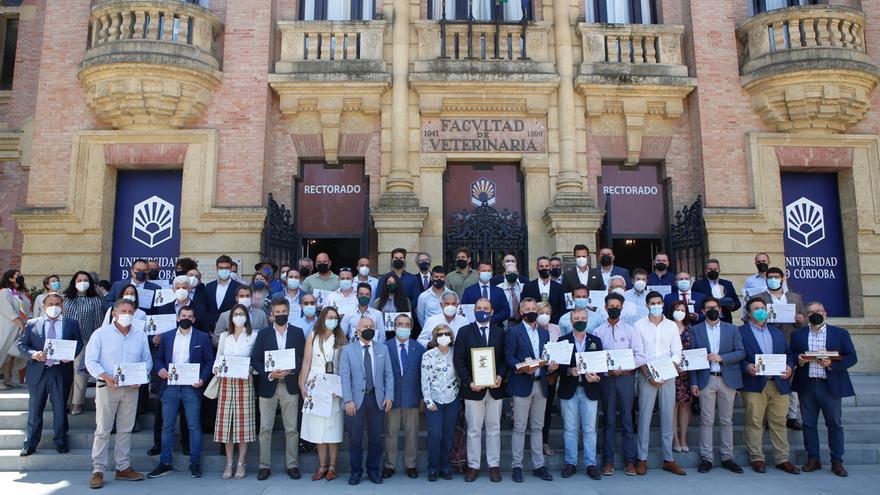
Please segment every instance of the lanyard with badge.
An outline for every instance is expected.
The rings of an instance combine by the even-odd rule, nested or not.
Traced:
[[[334,364],[336,348],[334,341],[333,352],[329,361],[327,359],[324,351],[323,342],[320,340],[318,340],[319,347],[321,355],[325,362],[325,374],[334,374]],[[318,339],[316,334],[314,339]]]

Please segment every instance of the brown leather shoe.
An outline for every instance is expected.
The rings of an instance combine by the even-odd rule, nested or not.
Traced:
[[[297,480],[301,478],[301,473],[298,467],[294,467],[287,470],[287,472],[288,476],[292,479]]]
[[[751,462],[751,466],[754,471],[758,473],[765,473],[766,469],[764,461],[757,460]]]
[[[841,461],[832,461],[831,469],[834,474],[841,477],[848,477],[848,472]]]
[[[475,481],[479,474],[479,470],[478,469],[470,468],[467,472],[465,477],[465,481],[467,482],[471,482]]]
[[[821,469],[821,462],[817,459],[809,459],[806,464],[801,467],[802,472],[813,472]]]
[[[326,481],[331,481],[336,479],[337,478],[337,474],[335,470],[336,469],[329,469],[325,476]]]
[[[497,482],[496,483],[501,481],[501,472],[499,467],[491,467],[489,470],[490,477],[490,481],[495,482]]]
[[[625,466],[624,471],[625,475],[629,476],[633,476],[636,475],[636,469],[633,463],[631,462],[627,462]]]
[[[134,470],[130,467],[129,467],[122,471],[116,471],[115,476],[115,480],[136,481],[140,481],[144,480],[144,475],[141,473]]]
[[[790,474],[800,474],[800,469],[795,466],[794,464],[789,461],[784,462],[776,465],[775,467],[786,472]]]
[[[797,431],[801,431],[802,430],[802,426],[800,422],[795,418],[789,418],[786,422],[786,427],[793,430]]]
[[[418,478],[418,472],[416,468],[406,468],[405,472],[407,476],[411,479],[415,479]]]
[[[91,489],[101,489],[104,485],[104,474],[100,472],[94,472],[91,477],[89,485]]]
[[[666,471],[670,472],[674,474],[683,476],[686,475],[686,471],[679,466],[675,461],[664,461],[663,464],[662,469]]]
[[[636,467],[636,474],[642,476],[640,475],[645,475],[647,471],[647,464],[646,460],[637,460]]]
[[[614,473],[614,468],[613,464],[609,463],[607,463],[602,467],[601,474],[605,476],[612,476]]]

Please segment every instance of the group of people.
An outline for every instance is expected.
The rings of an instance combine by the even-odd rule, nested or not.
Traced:
[[[405,249],[392,251],[390,272],[374,278],[368,258],[334,271],[327,253],[280,268],[270,261],[259,262],[249,283],[242,282],[230,256],[216,258],[217,279],[204,284],[194,260],[179,258],[174,279],[164,284],[175,300],[160,304],[141,300],[163,291],[157,268],[144,259],[133,262],[130,279],[106,284],[85,270],[74,273],[63,291],[59,275],[44,279],[44,292],[32,302],[19,270],[6,271],[0,284],[0,333],[4,386],[13,387],[14,359],[26,361],[25,381],[30,392],[28,433],[20,455],[31,455],[39,445],[46,399],[53,401],[55,449],[67,453],[67,414],[81,414],[89,378],[97,382],[92,488],[103,487],[110,436],[115,431],[115,480],[143,480],[130,464],[130,437],[152,389],[158,397],[152,454],[160,459],[150,478],[171,474],[176,422],[180,419],[180,439],[192,477],[201,477],[202,433],[211,431],[227,460],[222,478],[245,478],[248,444],[259,442],[258,480],[271,476],[272,431],[279,411],[283,423],[286,475],[298,480],[301,443],[313,444],[320,463],[311,480],[335,480],[338,449],[348,431],[351,485],[366,477],[377,484],[397,473],[399,436],[403,429],[405,475],[417,479],[417,440],[422,413],[427,426],[428,480],[451,479],[457,467],[469,483],[481,474],[483,442],[490,481],[501,481],[501,421],[506,413],[512,417],[512,481],[522,482],[527,428],[532,476],[551,481],[544,456],[555,455],[548,439],[553,405],[558,400],[563,427],[564,479],[576,475],[579,463],[594,481],[615,474],[619,428],[625,475],[647,473],[652,416],[658,413],[664,470],[685,476],[673,453],[689,451],[687,433],[692,410],[699,410],[699,473],[715,466],[713,433],[717,417],[722,467],[739,474],[744,471],[734,460],[732,419],[737,391],[745,404],[745,440],[751,469],[764,473],[763,432],[769,430],[775,468],[793,474],[821,469],[817,415],[825,416],[832,472],[845,477],[841,398],[854,395],[847,371],[858,359],[848,331],[828,324],[822,302],[806,302],[787,287],[784,270],[772,266],[765,252],[755,256],[757,272],[744,285],[744,305],[731,282],[720,278],[720,262],[708,259],[698,281],[688,272],[671,273],[668,255],[657,253],[651,271],[615,267],[613,250],[602,248],[592,269],[587,246],[576,245],[573,252],[577,266],[563,272],[561,258],[538,257],[534,281],[522,275],[515,256],[504,256],[501,274],[487,261],[473,268],[470,250],[458,249],[452,270],[434,265],[428,252],[415,255],[418,272],[407,272]],[[574,362],[578,352],[630,349],[635,367],[604,372],[587,372]],[[808,460],[800,469],[791,462],[786,429],[802,429]],[[45,346],[48,339],[76,341],[75,359],[54,360]],[[686,349],[705,349],[710,368],[684,371],[679,366]],[[185,385],[169,384],[169,368],[198,363],[198,375]],[[313,413],[317,380],[336,384],[323,414]],[[796,304],[796,316],[791,323],[768,323],[773,304]],[[785,355],[786,365],[780,375],[764,375],[758,355]],[[563,340],[573,345],[570,360],[547,360],[544,346]],[[662,381],[652,373],[650,363],[669,358],[679,375]],[[291,349],[292,361],[280,370],[267,355]],[[177,322],[164,333],[152,329],[157,315],[170,315]],[[489,362],[494,366],[494,381],[474,373]],[[236,362],[249,364],[243,377],[227,372]],[[602,411],[602,448],[597,452],[599,407]],[[142,381],[127,375],[145,372]]]

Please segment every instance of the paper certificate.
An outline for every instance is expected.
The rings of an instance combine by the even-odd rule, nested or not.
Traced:
[[[137,363],[121,363],[116,365],[113,377],[119,387],[125,386],[147,384],[149,381],[146,370],[146,363],[141,362]]]
[[[589,293],[589,306],[597,308],[605,306],[605,298],[608,294],[608,292],[604,290],[590,290]]]
[[[250,373],[250,358],[242,356],[226,356],[222,355],[218,357],[219,369],[218,376],[226,378],[247,379]]]
[[[332,416],[332,408],[333,400],[331,396],[324,394],[314,392],[311,394],[304,397],[302,410],[303,414],[307,414],[326,418]]]
[[[496,382],[495,349],[492,347],[485,347],[481,348],[471,348],[472,381],[473,385],[480,387],[494,387]]]
[[[460,304],[458,310],[458,314],[467,319],[471,324],[476,322],[474,313],[475,309],[475,304]]]
[[[384,322],[384,326],[386,330],[395,330],[394,320],[400,315],[404,315],[411,316],[410,312],[388,312],[383,314]]]
[[[75,359],[76,347],[77,341],[73,340],[51,339],[46,339],[43,351],[45,358],[58,361],[72,361]]]
[[[570,364],[574,347],[574,344],[567,341],[562,341],[558,342],[549,342],[545,344],[543,360],[552,361],[558,364],[566,365]]]
[[[200,381],[200,363],[170,363],[168,370],[168,385],[184,385],[191,386]]]
[[[707,349],[703,348],[697,349],[688,349],[682,351],[682,358],[680,364],[680,369],[683,371],[688,371],[709,369],[710,367],[707,357]]]
[[[581,352],[576,354],[576,367],[580,374],[595,373],[602,373],[608,371],[608,353],[605,351],[593,351],[589,352]]]
[[[153,305],[154,295],[155,290],[141,288],[137,288],[138,298],[138,302],[140,309],[152,309]]]
[[[329,303],[329,295],[334,291],[330,291],[319,289],[313,289],[312,293],[316,299],[316,304],[318,308],[323,308],[325,304]]]
[[[788,304],[775,303],[767,305],[768,317],[768,323],[795,323],[796,308],[796,304]]]
[[[342,398],[342,387],[341,376],[334,374],[326,374],[318,375],[319,379],[316,384],[316,390],[326,395],[338,397]]]
[[[265,371],[268,373],[277,370],[283,371],[296,369],[296,350],[292,348],[291,349],[275,350],[265,351],[264,356]]]
[[[173,314],[166,314],[162,315],[147,315],[144,330],[148,336],[150,336],[176,330],[177,326],[177,316]]]
[[[564,292],[565,307],[570,310],[573,309],[574,305],[574,299],[572,293],[573,292],[566,292],[565,294]]]
[[[668,356],[662,356],[648,363],[647,364],[649,375],[655,382],[660,381],[664,381],[673,379],[678,376],[678,374],[672,361]]]
[[[625,371],[634,370],[636,367],[634,360],[634,355],[632,349],[615,349],[611,350],[606,350],[608,357],[608,363],[607,365],[608,371]]]
[[[646,287],[646,291],[650,293],[651,292],[657,292],[664,296],[664,297],[672,292],[672,286],[663,284],[665,285],[650,285]]]
[[[154,296],[153,305],[156,307],[162,306],[169,303],[174,302],[176,299],[174,294],[174,290],[170,289],[161,289],[156,291]]]
[[[755,359],[755,366],[758,371],[757,375],[764,376],[778,376],[784,374],[787,366],[787,354],[756,354]]]

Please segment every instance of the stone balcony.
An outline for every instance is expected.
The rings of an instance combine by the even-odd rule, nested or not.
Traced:
[[[750,95],[752,107],[765,123],[780,132],[843,132],[860,121],[870,106],[870,94],[880,78],[880,72],[867,55],[865,40],[865,16],[862,12],[843,6],[817,5],[779,9],[754,16],[740,26],[736,33],[743,46],[740,82]]]
[[[221,75],[215,40],[222,32],[222,23],[209,9],[176,0],[95,0],[92,7],[87,51],[78,76],[85,89],[88,102],[98,119],[117,129],[174,129],[184,127],[199,117],[210,102],[213,91],[220,85]]]
[[[671,135],[673,122],[684,112],[684,99],[696,85],[696,80],[690,77],[682,58],[682,41],[684,25],[603,24],[579,23],[578,30],[582,43],[583,59],[576,78],[576,88],[586,98],[586,117],[594,122],[594,134],[625,135],[626,149],[625,163],[631,165],[638,162],[641,156],[643,136],[664,137]]]

